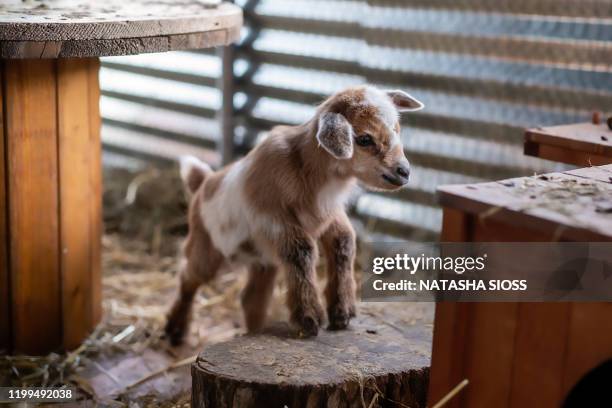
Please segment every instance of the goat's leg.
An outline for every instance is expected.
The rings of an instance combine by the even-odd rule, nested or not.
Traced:
[[[286,271],[288,284],[287,303],[290,310],[291,321],[300,329],[300,336],[306,337],[316,336],[325,316],[316,288],[316,280],[315,265],[317,257],[317,249],[315,240],[300,229],[296,229],[284,234],[279,243],[280,252],[279,257]]]
[[[192,311],[192,306],[194,297],[199,287],[204,282],[198,276],[191,272],[192,268],[188,263],[179,273],[179,287],[175,298],[168,314],[165,331],[172,345],[177,345],[181,344],[190,323]]]
[[[265,323],[267,312],[273,292],[276,273],[277,270],[275,266],[271,266],[258,264],[255,264],[249,267],[247,284],[242,293],[241,302],[244,314],[246,324],[248,332],[257,332],[261,330]]]
[[[329,329],[344,329],[348,326],[350,318],[355,316],[356,312],[355,299],[355,283],[353,270],[356,244],[354,231],[346,215],[342,214],[337,217],[323,235],[321,241],[326,258],[328,279],[325,291],[329,324]]]
[[[205,230],[197,223],[193,229],[187,240],[185,248],[186,264],[179,274],[179,289],[168,315],[165,331],[172,345],[177,345],[181,343],[189,326],[191,318],[191,311],[194,297],[200,285],[214,279],[224,259],[221,253],[214,248]]]

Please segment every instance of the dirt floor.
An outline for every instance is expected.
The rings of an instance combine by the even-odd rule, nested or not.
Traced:
[[[136,173],[119,169],[106,169],[104,202],[105,232],[103,239],[103,264],[104,318],[95,331],[80,348],[71,352],[40,357],[0,355],[0,385],[31,386],[70,384],[78,388],[81,399],[79,405],[150,407],[189,406],[191,384],[190,365],[204,345],[229,339],[244,332],[238,297],[246,276],[240,271],[233,271],[221,276],[211,285],[202,288],[196,297],[191,330],[183,346],[173,349],[163,337],[165,314],[175,291],[180,245],[187,230],[184,217],[186,206],[181,184],[175,171],[146,170]],[[404,315],[406,324],[413,324],[415,320],[430,324],[433,318],[433,304],[402,304],[398,311]],[[284,304],[284,287],[282,278],[278,280],[270,315],[270,321],[287,320],[287,314]],[[390,303],[378,307],[393,307]]]

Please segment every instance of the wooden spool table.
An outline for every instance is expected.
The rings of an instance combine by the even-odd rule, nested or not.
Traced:
[[[262,335],[239,337],[230,341],[209,346],[200,354],[192,367],[192,407],[238,407],[242,408],[293,407],[384,407],[391,406],[421,408],[426,406],[432,331],[431,326],[433,308],[431,304],[362,304],[358,317],[353,320],[348,330],[338,331],[322,330],[316,338],[296,339],[286,325],[274,326]]]
[[[586,372],[612,356],[612,303],[454,303],[440,302],[436,307],[429,400],[437,401],[466,377],[471,383],[445,407],[547,407],[560,406],[568,392]],[[612,242],[612,165],[607,165],[539,176],[476,184],[439,187],[440,201],[444,208],[442,242],[542,242],[551,241]],[[564,195],[565,190],[574,191]]]
[[[61,348],[74,349],[91,331],[101,317],[101,274],[100,267],[101,206],[100,119],[99,108],[98,57],[210,47],[227,44],[238,38],[242,20],[241,9],[231,4],[192,0],[177,2],[169,0],[107,1],[101,2],[79,0],[35,1],[8,0],[0,5],[1,110],[0,145],[0,275],[0,350],[38,354]]]
[[[576,165],[581,167],[603,165],[612,163],[612,132],[605,123],[600,124],[586,123],[573,124],[549,127],[542,127],[527,130],[525,135],[524,152],[528,155],[554,161]]]

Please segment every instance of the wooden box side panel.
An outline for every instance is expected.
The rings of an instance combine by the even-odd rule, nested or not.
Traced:
[[[563,395],[567,394],[576,383],[589,371],[601,363],[612,358],[612,303],[595,302],[591,303],[573,303],[570,311],[569,330],[562,383]]]
[[[464,379],[463,366],[468,326],[468,317],[471,311],[472,305],[467,303],[438,302],[436,306],[432,353],[432,368],[430,372],[430,380],[428,396],[428,402],[430,406],[438,402],[459,383]],[[464,212],[448,208],[444,210],[443,216],[441,242],[464,242],[470,240],[472,217]],[[463,393],[446,404],[450,408],[460,407],[464,397]]]
[[[520,303],[518,307],[518,324],[514,343],[515,353],[512,371],[512,384],[509,407],[547,407],[560,406],[563,399],[563,390],[562,386],[569,327],[569,315],[572,306],[568,303]]]
[[[570,330],[570,315],[572,308],[569,303],[468,303],[439,303],[436,309],[430,387],[430,403],[437,402],[462,380],[468,379],[470,384],[448,404],[452,407],[485,407],[558,406],[566,394],[563,384],[568,334]],[[555,233],[546,234],[514,228],[506,224],[482,219],[447,207],[444,211],[442,241],[519,242],[550,241]]]

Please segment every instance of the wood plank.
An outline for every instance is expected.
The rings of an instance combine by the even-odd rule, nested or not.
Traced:
[[[515,337],[512,339],[500,340],[500,344],[513,344],[514,349],[513,353],[512,364],[505,367],[511,375],[508,405],[512,407],[541,406],[558,406],[558,403],[549,403],[553,401],[559,401],[561,397],[561,373],[564,362],[565,342],[559,340],[567,336],[569,303],[514,303],[517,308]],[[503,221],[480,219],[474,229],[473,240],[481,242],[540,242],[554,240],[554,232],[545,233],[524,227],[519,228]],[[542,370],[552,369],[551,374],[542,375]],[[486,304],[480,304],[481,308],[496,307]],[[554,369],[559,374],[556,378]]]
[[[465,378],[463,372],[463,359],[457,356],[463,356],[469,319],[470,303],[437,302],[436,306],[432,353],[432,362],[429,388],[428,405],[431,406],[440,400],[461,381]],[[469,240],[472,221],[470,215],[454,209],[444,208],[443,223],[441,235],[441,242],[464,242]],[[462,394],[447,403],[448,408],[459,407],[464,395]]]
[[[63,346],[68,349],[75,349],[87,335],[93,326],[91,286],[91,220],[90,201],[93,197],[89,172],[91,161],[89,111],[89,65],[88,60],[64,59],[57,61],[58,123],[60,191],[60,221],[63,331]]]
[[[570,303],[521,303],[518,307],[518,318],[520,322],[515,342],[515,351],[514,366],[512,374],[512,388],[510,402],[510,407],[546,407],[561,406],[563,396],[562,391],[563,371],[565,363],[566,341],[568,336]]]
[[[8,165],[8,182],[10,217],[10,238],[13,344],[15,349],[27,353],[45,352],[61,344],[61,317],[58,218],[58,180],[55,61],[5,61],[6,130]]]
[[[0,41],[0,58],[13,59],[89,58],[103,56],[130,55],[145,53],[161,52],[204,48],[228,45],[239,38],[240,32],[240,26],[230,28],[203,32],[162,36],[96,40],[58,41]]]
[[[428,405],[431,406],[439,401],[464,379],[464,353],[466,345],[470,311],[473,306],[469,303],[437,302],[436,307],[432,351],[432,361],[429,386]],[[447,403],[444,407],[453,408],[463,406],[464,390],[462,393]]]
[[[441,242],[464,242],[469,241],[471,220],[469,215],[461,211],[450,208],[445,208],[443,214],[441,237]]]
[[[3,81],[4,77],[4,63],[0,60],[0,202],[1,206],[0,211],[0,350],[10,350],[11,347],[10,340],[11,327],[10,322],[10,290],[8,248],[9,243],[8,236],[6,190],[6,176],[5,171],[6,167],[5,156],[4,113],[3,97],[4,89]]]
[[[565,396],[582,376],[602,362],[612,358],[612,315],[612,303],[573,303],[570,315],[570,323],[568,343],[563,381],[563,392]]]
[[[87,59],[88,67],[88,85],[89,133],[90,164],[89,171],[91,194],[89,203],[90,213],[90,228],[91,260],[90,258],[92,309],[93,326],[102,319],[102,277],[101,254],[101,239],[103,230],[102,221],[102,151],[100,134],[101,124],[99,105],[100,97],[99,76],[100,61],[96,58]]]
[[[541,146],[552,146],[567,150],[600,156],[604,158],[608,158],[608,163],[612,162],[612,133],[605,123],[598,124],[588,123],[583,123],[528,129],[525,134],[525,141],[531,143]],[[541,150],[538,157],[544,157]]]
[[[496,221],[554,236],[558,238],[578,241],[612,241],[612,220],[603,212],[598,211],[602,203],[609,202],[612,195],[612,184],[594,179],[587,180],[562,173],[552,173],[543,176],[518,178],[494,182],[463,185],[441,186],[438,190],[440,201],[443,206],[476,215],[479,223]],[[589,187],[585,184],[593,184],[591,193],[582,195],[581,191]],[[564,190],[569,195],[563,199],[558,190]],[[572,186],[568,179],[572,179],[577,183]]]
[[[462,403],[462,407],[479,408],[488,408],[492,407],[501,408],[508,407],[511,389],[512,371],[515,353],[514,346],[514,341],[508,341],[515,337],[518,321],[518,303],[472,303],[469,316],[469,327],[462,358],[464,358],[464,376],[470,381],[470,385],[466,388]]]
[[[593,180],[596,180],[608,183],[612,183],[612,164],[608,165],[593,167],[588,167],[579,169],[571,170],[564,172],[566,174]]]
[[[95,357],[95,364],[88,363],[78,375],[89,383],[94,391],[99,401],[106,401],[114,399],[118,393],[124,392],[126,387],[154,372],[169,366],[182,358],[176,358],[166,352],[156,349],[147,348],[137,353],[129,350],[116,353],[101,354]],[[125,399],[130,400],[147,395],[154,396],[153,401],[168,403],[177,399],[179,395],[190,395],[191,387],[190,365],[186,364],[178,369],[169,371],[163,375],[154,377],[140,385],[129,390]],[[183,358],[191,357],[186,355]],[[103,367],[103,371],[98,367]]]
[[[538,147],[534,147],[533,142],[529,142],[529,146],[526,141],[524,152],[527,155],[537,157],[548,160],[582,167],[587,166],[595,166],[609,164],[612,160],[612,158],[598,154],[592,153],[588,153],[561,147],[543,144],[535,145]]]
[[[13,2],[2,6],[0,20],[0,39],[18,41],[53,41],[114,39],[164,36],[212,31],[242,25],[242,10],[236,5],[219,1],[185,0],[179,3],[172,0],[159,0],[153,3],[138,0],[127,3],[121,0],[108,0],[102,5],[98,5],[88,0],[65,0],[59,3],[50,1],[42,9],[36,4]],[[73,17],[67,12],[79,9],[79,15]]]
[[[521,350],[530,345],[529,340],[536,342],[539,338],[532,338],[521,328],[523,314],[529,314],[532,307],[539,308],[540,304],[498,303],[490,303],[448,304],[442,303],[437,305],[434,329],[434,338],[430,392],[432,396],[429,402],[434,403],[466,377],[470,382],[469,386],[450,402],[451,406],[459,407],[520,406],[515,404],[514,399],[520,402],[523,395],[514,396],[515,383],[522,384],[516,378],[516,364],[522,360]],[[496,242],[505,241],[530,241],[551,240],[547,237],[524,228],[518,229],[502,222],[479,219],[451,208],[445,208],[444,224],[442,237],[443,241],[452,241],[456,239],[462,241]],[[546,357],[539,356],[534,361],[546,361]],[[555,397],[561,395],[559,385]],[[541,324],[541,320],[535,320],[534,324]],[[551,308],[557,308],[559,304],[553,304]],[[557,358],[564,359],[561,353]],[[455,225],[449,225],[453,219]],[[539,351],[541,347],[533,348]],[[561,384],[558,377],[557,384]]]
[[[581,166],[594,166],[612,163],[612,133],[605,123],[600,124],[586,123],[575,124],[529,129],[525,132],[524,154],[553,161]]]
[[[545,232],[527,227],[517,228],[505,222],[484,217],[485,218],[477,219],[478,227],[474,229],[473,240],[477,242],[524,242],[528,241],[543,242],[553,241],[558,239],[553,229]]]
[[[101,6],[87,0],[68,0],[60,3],[47,1],[42,9],[36,3],[13,2],[0,6],[0,58],[22,59],[26,58],[39,59],[43,58],[94,57],[110,55],[124,55],[148,52],[164,52],[173,50],[205,48],[229,44],[239,38],[242,24],[242,10],[234,4],[218,2],[205,4],[200,0],[184,0],[179,3],[169,0],[159,0],[155,2],[108,0]],[[79,15],[75,17],[70,13],[74,10],[79,10]]]

